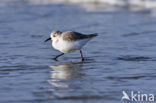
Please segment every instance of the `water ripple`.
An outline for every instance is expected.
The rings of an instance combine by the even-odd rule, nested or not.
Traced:
[[[156,61],[156,58],[147,57],[143,56],[131,56],[128,55],[126,56],[119,57],[116,59],[120,60],[127,61]]]

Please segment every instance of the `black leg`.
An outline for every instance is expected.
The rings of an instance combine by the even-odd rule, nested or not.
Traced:
[[[64,55],[64,53],[60,53],[62,54],[58,55],[54,58],[52,59],[57,60],[57,58],[63,55]]]
[[[80,49],[81,58],[83,62],[84,60],[84,58],[82,54],[82,51]]]

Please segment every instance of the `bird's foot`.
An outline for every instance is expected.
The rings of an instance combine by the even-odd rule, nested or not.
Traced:
[[[83,58],[81,60],[83,63],[85,59]]]

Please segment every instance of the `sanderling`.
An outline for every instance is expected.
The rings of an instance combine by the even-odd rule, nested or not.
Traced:
[[[81,48],[82,50],[82,48],[88,41],[97,36],[97,33],[85,35],[77,32],[72,31],[62,32],[61,32],[57,30],[53,31],[50,35],[50,38],[46,39],[45,42],[49,41],[47,40],[52,40],[52,44],[53,48],[61,52],[63,52],[59,55],[58,55],[54,58],[53,59],[57,60],[57,58],[65,54],[65,53],[69,53],[74,52],[79,50],[81,55],[82,61],[84,61],[84,57],[83,56]]]

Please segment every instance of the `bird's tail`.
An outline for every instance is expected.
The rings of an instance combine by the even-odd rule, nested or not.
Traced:
[[[92,38],[98,36],[98,34],[96,33],[92,34],[87,35],[88,38]]]

